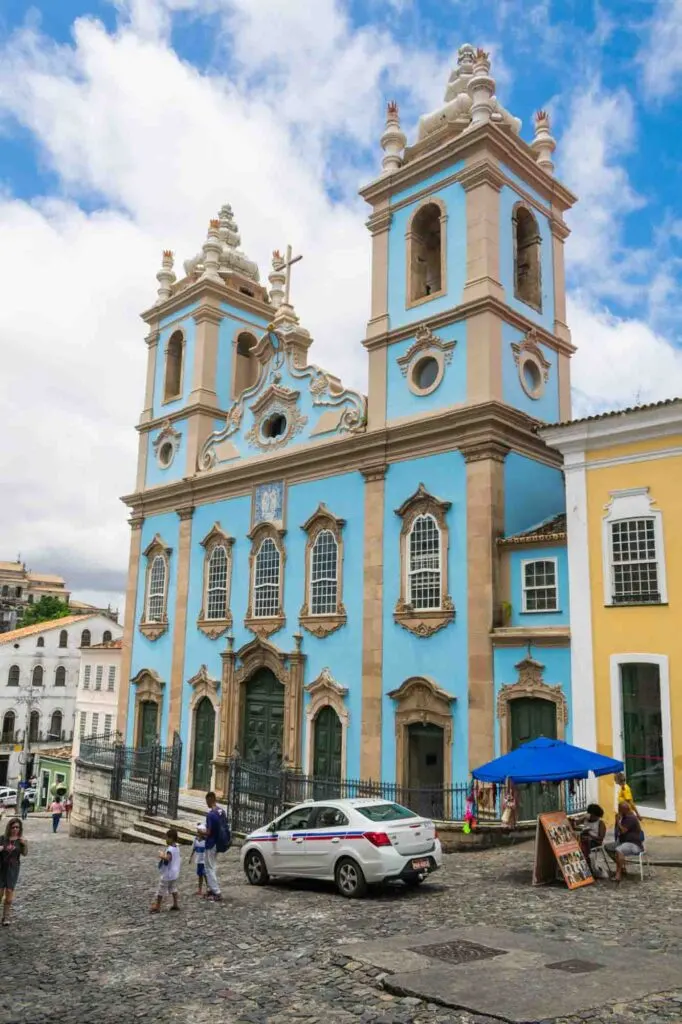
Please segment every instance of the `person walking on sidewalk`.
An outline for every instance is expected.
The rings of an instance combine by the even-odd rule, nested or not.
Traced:
[[[64,809],[60,798],[58,795],[50,806],[50,810],[52,817],[53,833],[57,833]]]
[[[8,927],[12,903],[20,869],[20,858],[27,854],[27,845],[23,837],[23,826],[21,820],[17,817],[12,817],[7,824],[4,835],[0,835],[0,897],[4,896],[3,911],[1,924]]]
[[[215,901],[222,901],[222,896],[216,870],[218,853],[226,852],[231,844],[231,831],[225,812],[217,806],[216,794],[212,791],[206,794],[206,802],[209,809],[206,818],[205,871],[208,890],[206,897]]]
[[[26,821],[30,808],[30,801],[28,796],[24,791],[24,795],[21,801],[21,819]]]

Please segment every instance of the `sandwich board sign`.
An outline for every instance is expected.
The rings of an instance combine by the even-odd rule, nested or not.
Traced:
[[[555,880],[558,869],[570,891],[594,883],[590,867],[583,853],[565,812],[559,811],[539,815],[537,820],[533,885],[544,884]]]

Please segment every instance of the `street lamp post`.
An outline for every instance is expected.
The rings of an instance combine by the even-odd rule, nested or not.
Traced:
[[[23,770],[20,774],[17,789],[17,805],[16,810],[18,814],[21,809],[22,789],[21,784],[23,780],[28,786],[29,778],[29,767],[31,738],[30,733],[31,714],[35,707],[39,705],[42,699],[42,693],[37,692],[32,682],[22,687],[17,698],[17,704],[26,704],[26,711],[23,750],[22,755],[23,761]]]

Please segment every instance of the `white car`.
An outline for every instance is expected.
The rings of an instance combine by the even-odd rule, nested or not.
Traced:
[[[0,807],[7,808],[16,806],[17,798],[17,793],[16,789],[8,787],[0,787]]]
[[[271,875],[334,880],[339,893],[349,899],[364,896],[369,885],[400,879],[408,886],[418,886],[430,873],[442,867],[442,850],[433,821],[421,817],[404,807],[386,800],[365,798],[313,801],[301,804],[247,836],[241,851],[241,864],[251,885],[266,885]]]

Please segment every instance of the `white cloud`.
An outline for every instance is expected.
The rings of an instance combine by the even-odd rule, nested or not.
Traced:
[[[682,0],[658,0],[648,24],[648,30],[643,35],[643,40],[638,59],[645,88],[650,97],[661,100],[675,92],[682,73]]]

